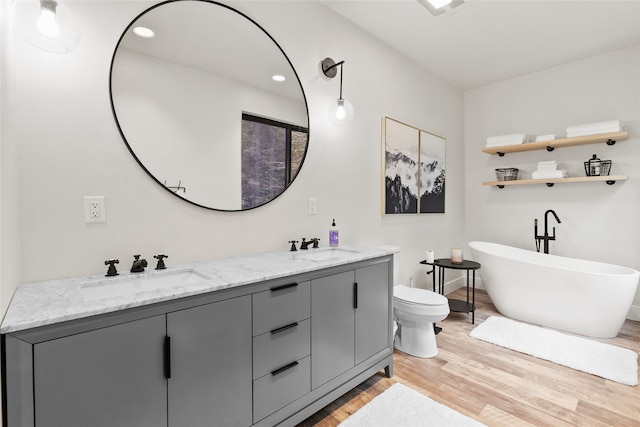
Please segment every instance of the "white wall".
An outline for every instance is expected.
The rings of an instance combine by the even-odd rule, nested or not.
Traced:
[[[16,283],[105,272],[104,259],[120,258],[120,269],[128,269],[134,253],[150,259],[154,254],[167,252],[169,264],[265,250],[288,250],[287,240],[316,236],[326,245],[331,218],[336,218],[343,244],[400,246],[400,280],[424,286],[428,281],[418,261],[424,258],[424,249],[435,249],[438,256],[463,243],[464,208],[463,93],[447,85],[385,45],[360,30],[318,2],[263,1],[231,3],[259,23],[277,40],[299,73],[309,104],[310,120],[310,146],[303,169],[291,187],[277,200],[257,209],[236,213],[216,212],[193,206],[168,193],[146,175],[129,153],[118,132],[112,116],[108,93],[109,65],[115,44],[126,25],[152,1],[74,1],[68,5],[82,22],[82,38],[77,48],[65,56],[36,50],[21,39],[13,41],[12,50],[3,49],[3,62],[8,54],[15,73],[14,136],[2,146],[15,142],[20,150],[8,160],[17,162],[19,185],[19,267],[14,271],[15,281],[2,281],[3,295],[11,294]],[[447,176],[446,215],[381,217],[381,118],[384,114],[447,138]],[[355,106],[355,119],[348,127],[334,127],[327,118],[327,108],[338,96],[338,79],[328,80],[320,73],[319,62],[327,56],[344,61],[344,96]],[[103,224],[84,224],[82,197],[86,195],[106,196],[107,222]],[[307,215],[307,198],[317,197],[318,215]]]
[[[562,221],[556,228],[557,241],[550,242],[550,253],[565,256],[619,264],[640,270],[640,199],[640,77],[640,45],[465,92],[465,196],[466,206],[465,227],[468,240],[487,240],[534,250],[533,227],[534,217],[542,221],[546,209],[554,209]],[[541,151],[508,154],[504,157],[490,156],[481,152],[488,136],[522,132],[533,135],[555,133],[563,135],[567,126],[611,119],[622,120],[630,138],[610,147],[604,144],[579,146],[557,149],[553,152]],[[544,185],[497,188],[481,186],[481,182],[495,180],[494,169],[500,167],[518,167],[529,177],[539,160],[556,160],[574,176],[584,176],[583,162],[588,160],[594,152],[600,158],[613,160],[612,174],[628,175],[629,180],[610,186],[603,183],[558,184],[549,189]],[[630,317],[640,320],[640,291],[636,296]]]
[[[11,55],[3,54],[11,47],[13,38],[9,30],[11,26],[9,10],[9,2],[0,2],[0,52],[4,53],[0,55],[0,312],[4,313],[11,299],[15,285],[18,280],[18,251],[19,247],[18,228],[18,171],[16,162],[17,154],[17,147],[14,135],[15,72],[13,68],[14,63]]]

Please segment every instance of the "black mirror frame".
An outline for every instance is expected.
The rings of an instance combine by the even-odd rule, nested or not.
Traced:
[[[119,132],[130,153],[142,169],[157,183],[163,188],[178,198],[193,205],[210,210],[224,212],[242,212],[258,208],[267,204],[280,197],[293,184],[304,164],[308,150],[310,134],[309,111],[307,99],[302,83],[295,68],[286,54],[278,42],[259,24],[254,20],[245,14],[232,7],[213,0],[165,0],[146,9],[140,13],[130,22],[121,35],[115,47],[110,64],[109,77],[109,96],[112,113]],[[223,7],[224,8],[240,15],[258,28],[273,42],[284,57],[291,68],[298,82],[304,101],[307,119],[307,146],[296,177],[286,184],[283,190],[274,198],[264,203],[248,208],[242,209],[221,209],[203,205],[182,197],[157,179],[144,165],[133,150],[126,137],[121,126],[116,113],[113,97],[112,79],[113,69],[117,52],[123,39],[129,30],[141,16],[158,7],[171,3],[183,2],[181,1],[197,1]]]

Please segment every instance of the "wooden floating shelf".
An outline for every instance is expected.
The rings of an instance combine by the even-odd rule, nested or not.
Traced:
[[[612,175],[610,176],[595,176],[573,177],[564,178],[542,179],[524,179],[505,181],[489,181],[481,183],[485,186],[497,186],[501,188],[505,186],[526,185],[536,185],[545,184],[550,187],[557,183],[567,183],[590,182],[605,182],[610,185],[612,185],[617,181],[625,181],[629,178],[625,175]]]
[[[482,150],[486,154],[497,154],[501,156],[507,153],[521,152],[548,149],[548,151],[552,151],[556,148],[580,145],[601,143],[605,142],[609,145],[613,145],[616,141],[620,141],[628,139],[628,133],[625,131],[619,132],[591,135],[578,137],[557,139],[549,141],[532,142],[512,145],[493,147],[487,147]]]

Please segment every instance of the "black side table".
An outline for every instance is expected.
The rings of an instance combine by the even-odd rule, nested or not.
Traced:
[[[449,306],[451,311],[456,312],[472,313],[472,324],[475,324],[475,271],[481,267],[479,263],[472,261],[465,260],[461,263],[454,263],[448,258],[440,258],[431,263],[427,263],[425,259],[419,263],[433,266],[431,272],[428,271],[427,274],[434,274],[433,279],[433,291],[436,291],[435,267],[438,267],[438,293],[443,294],[444,290],[444,269],[466,270],[466,289],[467,293],[465,301],[454,299],[449,299]],[[469,299],[470,271],[472,274],[472,289],[471,302]]]

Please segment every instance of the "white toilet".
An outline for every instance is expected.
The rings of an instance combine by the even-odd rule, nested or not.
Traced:
[[[393,306],[394,318],[398,325],[395,340],[395,348],[405,353],[422,358],[435,357],[438,353],[434,328],[434,324],[445,319],[450,312],[447,297],[425,289],[413,288],[402,285],[394,286]]]

